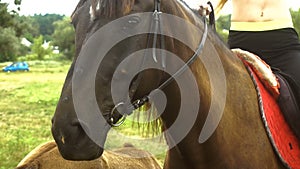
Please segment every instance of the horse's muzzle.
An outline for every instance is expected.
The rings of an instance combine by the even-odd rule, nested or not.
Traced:
[[[103,146],[100,146],[93,142],[85,132],[86,129],[84,130],[81,123],[78,122],[78,120],[73,120],[73,122],[69,124],[65,121],[63,124],[60,120],[53,119],[52,124],[52,134],[57,144],[59,150],[63,158],[67,160],[72,160],[76,161],[83,160],[93,160],[101,156],[103,152]]]

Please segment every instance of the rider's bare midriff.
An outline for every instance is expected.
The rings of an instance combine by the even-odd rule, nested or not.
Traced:
[[[234,22],[259,22],[283,20],[292,20],[291,17],[287,0],[276,0],[276,2],[273,1],[275,0],[232,0],[233,9],[232,12],[232,16],[231,20]]]

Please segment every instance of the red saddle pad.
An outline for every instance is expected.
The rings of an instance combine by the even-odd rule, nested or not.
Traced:
[[[275,99],[266,89],[252,69],[248,65],[247,67],[249,72],[252,77],[258,93],[259,105],[260,105],[261,115],[269,137],[272,144],[279,157],[282,161],[286,167],[294,169],[300,169],[300,146],[299,141],[293,133],[291,129],[286,122]]]

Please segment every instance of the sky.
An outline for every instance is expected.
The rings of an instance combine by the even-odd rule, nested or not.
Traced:
[[[29,15],[40,14],[53,13],[60,14],[68,16],[70,16],[75,8],[79,0],[22,0],[20,15]],[[184,0],[193,8],[197,8],[200,0]],[[293,8],[296,9],[300,8],[300,0],[287,0],[290,1],[291,7],[295,7]],[[230,3],[227,3],[227,5],[223,11],[224,13],[228,13],[230,10]],[[0,0],[3,2],[8,2],[9,4],[13,4],[14,0]],[[10,5],[10,9],[14,9],[14,5]]]
[[[19,13],[21,15],[26,15],[43,14],[52,13],[64,15],[69,16],[71,15],[76,6],[79,1],[80,0],[22,0]],[[10,7],[8,8],[12,9],[16,9],[13,4],[14,4],[14,0],[0,0],[3,2],[8,2]]]

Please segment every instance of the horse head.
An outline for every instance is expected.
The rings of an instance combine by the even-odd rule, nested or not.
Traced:
[[[128,101],[128,97],[119,101],[114,101],[111,94],[112,78],[120,85],[124,79],[129,79],[128,70],[121,68],[117,70],[119,74],[116,78],[113,76],[118,65],[130,54],[146,48],[151,48],[154,40],[149,34],[139,34],[132,36],[129,34],[135,29],[136,25],[149,24],[147,20],[143,20],[139,15],[130,15],[143,12],[154,12],[156,1],[121,0],[123,1],[113,0],[81,0],[72,15],[72,22],[76,31],[76,53],[72,64],[67,75],[55,113],[52,122],[52,134],[63,157],[67,159],[76,160],[88,160],[98,158],[102,153],[106,135],[111,126],[117,124],[119,120],[126,112],[119,112],[121,107],[125,107],[125,101]],[[130,100],[134,100],[141,97],[146,94],[157,86],[163,75],[160,71],[145,69],[133,77],[134,81],[130,82],[129,93]],[[121,26],[114,26],[122,29],[116,31],[119,33],[126,33],[127,37],[117,41],[114,45],[109,47],[100,63],[90,70],[89,60],[95,63],[92,57],[96,57],[97,53],[90,54],[89,51],[100,52],[95,50],[106,45],[109,39],[100,39],[96,37],[102,36],[101,30],[106,29],[105,25],[124,16],[130,16],[120,21]],[[89,135],[93,127],[93,120],[98,119],[90,117],[87,121],[78,119],[78,112],[87,116],[89,109],[99,109],[103,116],[102,123],[97,125],[97,128],[101,129],[101,133],[97,133],[99,137],[98,141],[91,139]],[[74,92],[81,95],[89,91],[94,91],[96,106],[92,106],[85,110],[78,110],[75,106],[79,102],[84,101],[90,102],[88,98],[80,101],[80,99],[75,100]],[[87,84],[83,84],[75,86],[73,81],[85,81],[82,79],[76,79],[76,77],[85,78],[87,74],[95,74],[91,83],[96,84],[92,87]],[[136,59],[127,64],[128,68],[132,65],[141,65],[144,60],[142,56],[141,59]],[[125,89],[118,87],[113,90],[117,92]],[[144,86],[140,89],[136,86]],[[149,26],[143,25],[144,28]],[[80,90],[80,94],[76,92]],[[83,61],[78,61],[83,58]],[[94,49],[89,48],[93,46]]]

